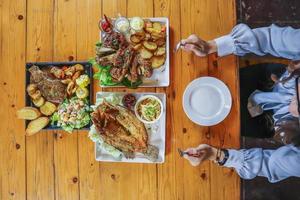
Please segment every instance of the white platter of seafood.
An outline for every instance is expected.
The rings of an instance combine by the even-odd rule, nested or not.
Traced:
[[[165,143],[166,121],[166,95],[163,93],[124,93],[98,92],[96,95],[96,103],[93,107],[92,120],[93,124],[91,127],[89,134],[90,139],[95,143],[95,156],[97,161],[110,162],[146,163],[163,163],[165,159]]]
[[[122,86],[129,87],[165,87],[169,86],[170,61],[169,60],[169,22],[168,18],[144,18],[136,17],[130,18],[120,17],[116,19],[105,18],[108,20],[103,19],[107,26],[112,26],[109,32],[104,31],[103,28],[100,34],[101,43],[96,44],[96,57],[93,64],[99,68],[97,77],[99,77],[101,87],[118,87]],[[122,30],[118,30],[119,26],[121,26]],[[127,65],[131,65],[128,70]],[[138,28],[135,26],[141,26]],[[109,70],[109,73],[105,72]]]

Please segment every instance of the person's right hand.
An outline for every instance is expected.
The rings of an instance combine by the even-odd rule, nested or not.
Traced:
[[[204,57],[208,55],[209,53],[213,53],[216,52],[217,46],[216,48],[216,43],[213,41],[211,41],[207,42],[198,37],[197,35],[193,34],[186,39],[181,40],[182,45],[183,44],[181,48],[186,51],[191,52],[200,57]]]
[[[292,115],[293,116],[298,118],[299,117],[298,106],[297,96],[296,95],[292,97],[292,100],[289,106],[289,111]]]

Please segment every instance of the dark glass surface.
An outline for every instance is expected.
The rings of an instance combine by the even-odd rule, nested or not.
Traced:
[[[252,27],[257,27],[266,26],[275,23],[282,26],[289,26],[296,27],[300,28],[300,0],[237,0],[237,10],[238,22],[247,24]]]

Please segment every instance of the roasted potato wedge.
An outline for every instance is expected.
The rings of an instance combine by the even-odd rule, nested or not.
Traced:
[[[154,22],[153,24],[153,28],[157,31],[161,32],[162,29],[162,25],[158,22]]]
[[[135,44],[139,43],[144,40],[146,35],[145,34],[144,32],[140,32],[133,34],[130,36],[130,41],[133,43],[137,43]]]
[[[139,50],[142,46],[142,44],[140,43],[138,44],[137,44],[132,48],[135,50]]]
[[[143,44],[143,45],[147,50],[154,51],[157,49],[157,44],[153,42],[148,41],[144,41]]]
[[[22,119],[29,120],[33,120],[37,118],[42,115],[41,114],[40,112],[37,108],[31,107],[25,107],[17,111],[17,118]]]
[[[153,55],[154,54],[150,51],[144,48],[141,48],[140,53],[141,57],[144,59],[150,59]]]
[[[76,64],[75,66],[74,64],[75,70],[76,71],[84,71],[84,67],[80,64]]]
[[[50,102],[46,101],[43,106],[40,107],[40,109],[41,113],[47,116],[49,116],[53,114],[56,110],[56,105]]]
[[[164,38],[157,38],[159,39],[155,40],[155,43],[158,44],[156,45],[160,47],[164,45],[165,45],[166,41],[166,39]]]
[[[70,66],[72,67],[67,68],[64,72],[66,76],[73,76],[74,72],[75,74],[76,68],[75,66]]]
[[[130,41],[133,43],[140,43],[141,41],[141,39],[138,35],[134,34],[130,36]]]
[[[156,32],[152,32],[151,35],[152,38],[154,39],[158,38],[156,39],[161,38],[165,38],[166,36],[167,35],[163,32],[158,32],[160,33]]]
[[[44,106],[45,100],[43,97],[38,98],[40,99],[32,100],[33,104],[37,107],[41,107],[43,104]]]
[[[76,91],[78,87],[79,86],[75,85],[71,92],[71,94],[74,94]]]
[[[151,34],[150,33],[146,33],[145,35],[145,39],[146,41],[151,39]]]
[[[145,29],[146,31],[147,32],[152,34],[153,33],[160,34],[158,33],[162,32],[155,29],[153,27],[149,27]]]
[[[153,23],[150,21],[145,21],[145,27],[148,28],[152,28],[153,27]]]
[[[67,90],[67,94],[70,95],[71,95],[73,90],[75,86],[75,85],[74,81],[70,81],[72,82],[69,82],[66,90]]]
[[[35,93],[37,89],[37,85],[35,84],[30,84],[27,86],[27,90],[26,88],[28,95],[29,93],[29,96],[34,94]]]
[[[134,34],[136,35],[141,39],[139,40],[144,40],[146,34],[144,33],[146,32],[138,32]]]
[[[40,117],[30,122],[27,127],[26,131],[26,135],[29,136],[34,134],[38,132],[48,125],[49,121],[50,121],[48,117]]]
[[[151,59],[152,64],[152,68],[156,69],[157,68],[161,67],[165,62],[165,56],[153,56]]]
[[[34,100],[36,100],[40,98],[41,97],[41,93],[40,90],[36,90],[35,93],[33,93],[32,95],[28,95]]]
[[[73,82],[74,81],[78,78],[79,78],[80,74],[81,76],[81,71],[76,71],[72,77]]]
[[[157,48],[157,49],[154,54],[156,56],[160,56],[165,55],[166,51],[166,48],[164,47],[161,47]]]
[[[70,79],[65,79],[60,81],[64,84],[68,84],[73,81]]]
[[[52,67],[50,71],[50,73],[51,73],[57,78],[62,78],[64,75],[64,71],[60,68],[56,67]]]

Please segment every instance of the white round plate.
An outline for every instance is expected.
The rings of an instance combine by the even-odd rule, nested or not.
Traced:
[[[232,98],[229,90],[227,86],[223,82],[218,79],[211,77],[202,77],[192,81],[187,87],[183,95],[183,108],[189,119],[195,123],[204,126],[210,126],[215,125],[219,123],[225,119],[229,113],[232,105]]]

